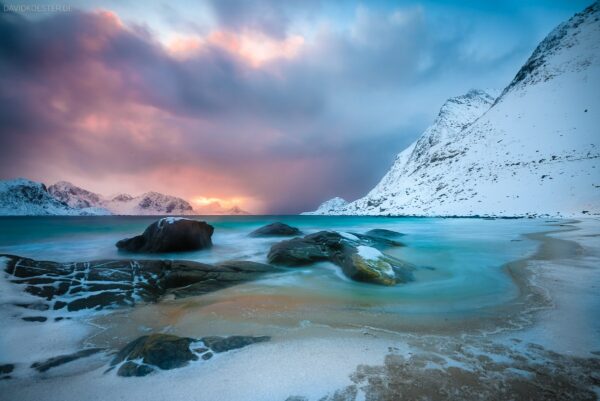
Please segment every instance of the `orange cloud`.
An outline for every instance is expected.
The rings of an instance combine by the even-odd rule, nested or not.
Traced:
[[[169,41],[166,47],[168,52],[173,56],[180,59],[190,57],[199,52],[206,46],[214,46],[225,50],[237,56],[242,59],[254,68],[258,68],[265,64],[278,59],[291,59],[297,56],[305,42],[304,38],[299,35],[293,35],[280,40],[271,37],[260,32],[250,31],[240,34],[224,31],[215,31],[205,37],[193,36],[177,36],[173,39]]]

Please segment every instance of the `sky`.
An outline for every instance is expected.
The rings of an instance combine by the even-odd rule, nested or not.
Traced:
[[[507,85],[540,41],[554,27],[588,5],[589,1],[568,0],[494,1],[323,1],[318,0],[96,1],[7,1],[0,4],[0,179],[23,177],[50,184],[62,179],[107,196],[125,192],[135,195],[152,190],[181,197],[198,206],[217,201],[225,207],[237,205],[253,213],[290,214],[315,209],[320,203],[337,195],[352,201],[366,194],[383,177],[397,153],[416,139],[433,120],[445,99],[465,93],[471,88],[500,89]]]

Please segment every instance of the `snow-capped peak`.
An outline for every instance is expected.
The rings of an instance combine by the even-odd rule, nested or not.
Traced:
[[[335,211],[341,209],[349,203],[344,199],[339,197],[335,197],[322,203],[315,211],[302,213],[302,215],[325,215],[330,214]]]
[[[104,208],[106,205],[106,200],[100,195],[86,190],[66,181],[60,181],[48,187],[48,192],[60,201],[65,203],[71,207],[76,208],[97,207]]]
[[[106,214],[104,210],[93,208],[73,208],[57,199],[50,194],[44,184],[26,179],[18,178],[19,179],[0,181],[0,215],[77,215]]]
[[[600,119],[600,4],[597,2],[555,29],[540,44],[499,98],[476,91],[448,100],[433,123],[417,141],[399,154],[391,169],[374,189],[363,198],[326,214],[373,215],[435,215],[444,216],[463,215],[529,216],[533,215],[570,216],[600,214],[600,139],[598,132]]]

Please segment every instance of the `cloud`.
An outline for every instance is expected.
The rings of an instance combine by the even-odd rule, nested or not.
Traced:
[[[486,31],[489,37],[479,41],[482,25],[445,19],[427,6],[411,5],[404,8],[350,6],[342,18],[326,15],[322,2],[216,1],[208,3],[218,23],[209,30],[186,25],[186,31],[172,36],[166,42],[149,27],[125,22],[111,11],[76,11],[32,19],[10,13],[0,13],[0,146],[6,155],[0,159],[2,177],[25,176],[49,182],[61,179],[73,180],[94,190],[107,193],[157,190],[188,198],[245,199],[257,212],[293,213],[313,208],[323,200],[337,195],[352,199],[365,194],[383,174],[395,155],[424,129],[445,98],[479,85],[494,86],[508,81],[531,50],[517,37],[503,41],[503,32]],[[498,43],[499,53],[485,50],[490,43]],[[501,31],[504,19],[495,26]]]

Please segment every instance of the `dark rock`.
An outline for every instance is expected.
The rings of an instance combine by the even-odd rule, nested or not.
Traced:
[[[164,253],[167,252],[178,252],[198,250],[208,248],[212,246],[212,242],[211,238],[214,231],[214,227],[204,222],[187,219],[163,218],[149,225],[142,235],[122,240],[117,242],[116,246],[121,250],[132,252]]]
[[[374,235],[354,233],[350,233],[357,237],[363,245],[374,247],[381,250],[387,248],[404,246],[403,243],[396,240],[380,236]]]
[[[73,361],[82,358],[90,356],[99,352],[103,350],[102,348],[89,348],[77,352],[72,354],[64,355],[57,356],[41,362],[36,362],[31,365],[31,368],[33,368],[40,372],[44,372],[50,369]]]
[[[28,309],[41,311],[45,311],[49,309],[49,305],[44,303],[35,303],[31,304],[15,304],[15,306],[17,306]]]
[[[53,302],[54,310],[66,308],[69,312],[85,309],[96,310],[132,306],[140,302],[158,302],[164,295],[171,294],[178,298],[200,295],[259,278],[269,273],[282,271],[275,267],[254,262],[233,261],[212,265],[188,261],[152,260],[105,260],[80,263],[59,263],[35,260],[9,255],[1,255],[7,259],[4,271],[10,275],[13,283],[25,285],[25,291]],[[53,285],[46,285],[47,278]],[[35,284],[44,279],[42,284]]]
[[[405,234],[390,230],[384,229],[373,229],[366,232],[365,235],[373,237],[392,239],[398,238],[405,235]]]
[[[0,375],[4,375],[9,374],[14,370],[14,364],[2,364],[4,365],[0,365]]]
[[[280,222],[276,222],[262,227],[250,233],[249,236],[254,237],[261,237],[284,236],[294,236],[303,234],[299,229]]]
[[[244,347],[248,345],[269,340],[271,338],[266,336],[260,337],[239,336],[223,337],[205,337],[199,340],[190,338],[164,334],[153,334],[143,336],[131,342],[121,349],[111,362],[111,366],[121,365],[116,373],[121,376],[144,376],[152,372],[157,368],[164,370],[174,369],[185,366],[191,361],[198,360],[198,356],[189,348],[192,344],[200,341],[206,346],[193,350],[197,352],[203,352],[201,357],[204,361],[212,358],[214,354]]]
[[[22,317],[22,320],[30,322],[45,322],[47,319],[47,317],[39,316],[30,316],[26,317]]]
[[[322,231],[302,237],[280,242],[272,246],[268,255],[269,263],[290,266],[303,266],[322,261],[329,261],[341,267],[345,275],[354,280],[359,281],[385,285],[393,285],[397,283],[411,281],[413,266],[379,252],[374,245],[387,246],[391,240],[363,235],[342,235],[335,232]]]
[[[119,376],[127,377],[131,377],[133,376],[138,377],[142,377],[147,375],[155,371],[155,369],[148,365],[144,364],[140,364],[130,361],[128,361],[121,365],[117,372]]]
[[[161,369],[166,370],[177,368],[187,365],[191,361],[199,359],[190,349],[190,344],[196,341],[195,339],[163,334],[151,334],[153,335],[143,336],[126,345],[115,357],[111,363],[113,366],[122,362],[127,361],[141,360],[143,364],[155,366]],[[128,367],[126,372],[131,373],[132,368]],[[119,368],[118,374],[122,373]]]
[[[330,260],[333,249],[341,249],[342,246],[341,241],[343,237],[339,233],[323,231],[317,233],[308,235],[302,238],[296,238],[280,242],[275,244],[271,247],[267,257],[269,263],[278,264],[288,266],[305,266],[317,262]]]
[[[268,341],[271,340],[269,336],[254,337],[248,336],[239,336],[221,337],[213,336],[211,337],[205,337],[201,339],[203,343],[213,351],[213,352],[218,353],[224,352],[240,348],[256,343]]]

